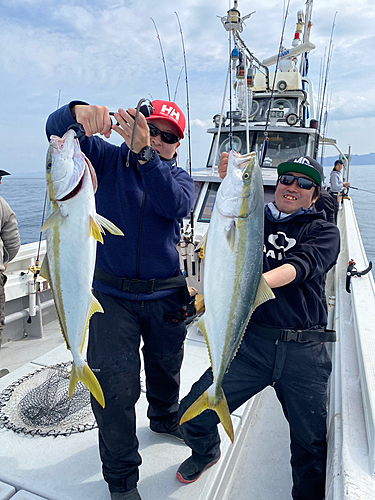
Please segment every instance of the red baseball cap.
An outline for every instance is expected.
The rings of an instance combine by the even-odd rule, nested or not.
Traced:
[[[178,106],[173,102],[161,100],[156,100],[151,103],[154,109],[152,114],[146,119],[149,121],[156,119],[164,119],[174,124],[179,132],[179,137],[184,139],[185,119],[184,114]]]

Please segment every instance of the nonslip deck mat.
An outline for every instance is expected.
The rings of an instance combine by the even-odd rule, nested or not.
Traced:
[[[97,427],[90,403],[90,392],[80,381],[77,385],[71,401],[68,396],[69,386],[69,381],[72,362],[68,362],[42,368],[19,379],[2,391],[0,395],[0,428],[4,427],[23,434],[39,436],[68,436],[74,433],[83,432]]]

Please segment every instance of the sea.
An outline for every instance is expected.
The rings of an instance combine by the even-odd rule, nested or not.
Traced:
[[[0,194],[10,205],[17,217],[21,241],[21,245],[37,241],[40,237],[40,228],[42,223],[46,189],[45,177],[40,173],[40,177],[34,175],[29,177],[12,175],[3,177],[2,183],[0,187]],[[355,212],[363,243],[369,261],[372,261],[375,267],[375,226],[374,221],[375,215],[375,165],[350,165],[349,180],[352,186],[359,189],[350,189],[350,195],[353,201]],[[324,167],[325,176],[328,180],[331,168]],[[375,268],[372,272],[375,278]]]

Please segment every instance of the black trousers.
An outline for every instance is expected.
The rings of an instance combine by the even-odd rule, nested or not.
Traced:
[[[332,196],[334,203],[334,218],[336,225],[337,223],[337,217],[339,209],[339,203],[337,200],[338,193],[336,192],[337,193],[330,192],[331,197]]]
[[[94,293],[106,313],[95,313],[90,320],[88,351],[88,364],[95,374],[103,390],[105,401],[104,410],[92,397],[92,406],[99,428],[99,447],[103,468],[104,479],[111,485],[124,490],[134,489],[138,479],[138,468],[141,463],[136,434],[136,424],[135,405],[140,395],[140,357],[139,350],[141,336],[144,344],[142,349],[146,376],[146,394],[149,405],[147,414],[150,421],[150,426],[154,431],[172,429],[178,425],[178,408],[180,373],[183,356],[183,344],[186,334],[185,318],[186,296],[184,289],[160,299],[147,301],[131,301],[115,297],[95,291]]]
[[[292,497],[296,500],[323,500],[325,492],[326,452],[327,387],[332,365],[324,344],[315,342],[305,342],[301,343],[277,341],[246,332],[239,350],[223,380],[223,389],[231,412],[269,385],[273,386],[290,426],[291,452],[291,460],[293,479]],[[217,427],[219,420],[216,413],[211,410],[207,410],[199,416],[183,424],[181,428],[185,441],[192,449],[192,456],[200,463],[207,463],[216,453],[221,445]],[[212,373],[210,368],[192,387],[190,392],[181,402],[179,411],[180,417],[186,410],[212,383]]]

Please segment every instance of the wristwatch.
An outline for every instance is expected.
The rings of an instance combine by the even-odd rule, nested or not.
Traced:
[[[141,149],[139,153],[135,154],[136,159],[138,162],[141,161],[146,162],[146,163],[150,161],[154,158],[155,152],[155,151],[152,146],[147,145]]]

